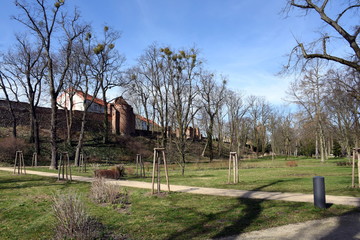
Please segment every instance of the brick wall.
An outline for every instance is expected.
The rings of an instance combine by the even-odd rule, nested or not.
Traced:
[[[30,104],[21,102],[12,102],[17,120],[17,126],[28,126],[30,117],[28,108]],[[103,118],[103,114],[95,113],[87,113],[87,121],[85,129],[87,131],[99,132],[102,130]],[[39,121],[39,125],[41,129],[50,129],[51,119],[51,108],[39,107],[37,109],[37,114]],[[8,109],[8,103],[4,100],[0,100],[0,127],[12,127],[12,118]],[[66,129],[66,118],[65,111],[58,109],[58,122],[57,126],[59,130]],[[74,115],[73,128],[74,131],[80,131],[81,123],[82,111],[74,111]]]

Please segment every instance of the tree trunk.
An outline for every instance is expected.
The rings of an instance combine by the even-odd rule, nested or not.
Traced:
[[[82,117],[81,128],[79,137],[78,142],[76,149],[75,158],[75,165],[78,166],[79,166],[79,164],[80,154],[83,147],[84,135],[85,130],[86,120],[87,111],[85,110],[83,113]]]
[[[57,169],[58,162],[57,159],[57,125],[56,127],[57,121],[57,113],[56,96],[53,94],[52,93],[51,100],[51,141],[51,160],[50,169]]]

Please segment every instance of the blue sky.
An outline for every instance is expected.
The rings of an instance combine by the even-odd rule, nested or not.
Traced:
[[[92,23],[94,29],[99,30],[106,24],[121,32],[122,36],[116,45],[119,51],[127,57],[127,66],[131,66],[147,47],[154,42],[171,46],[175,48],[196,46],[201,52],[202,58],[206,59],[207,68],[229,77],[229,89],[244,91],[246,95],[252,95],[265,96],[269,102],[277,105],[281,104],[291,77],[280,77],[276,75],[287,60],[286,56],[296,44],[294,37],[304,41],[314,39],[312,32],[319,28],[319,20],[313,15],[302,17],[297,12],[286,18],[280,12],[287,2],[283,0],[180,0],[105,0],[101,1],[79,0],[65,0],[70,4],[78,6],[84,20]],[[23,31],[21,25],[10,19],[10,15],[16,15],[16,8],[11,0],[2,0],[0,4],[1,13],[0,18],[0,51],[6,51],[14,40],[14,33]]]

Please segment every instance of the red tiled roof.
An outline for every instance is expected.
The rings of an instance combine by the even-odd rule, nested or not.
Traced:
[[[151,120],[149,120],[144,117],[140,115],[136,115],[136,118],[140,119],[140,120],[145,122],[149,121],[149,123],[156,126],[161,126]]]
[[[104,106],[105,105],[103,100],[98,98],[94,98],[94,99],[93,98],[93,96],[88,94],[86,96],[86,100],[92,101],[91,100],[93,99],[93,101],[93,102],[98,104],[102,106]],[[79,90],[74,90],[76,93],[84,99],[85,93]]]

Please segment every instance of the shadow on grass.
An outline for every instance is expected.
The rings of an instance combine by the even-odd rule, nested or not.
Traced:
[[[212,232],[214,227],[211,223],[215,221],[221,228],[222,221],[222,217],[227,214],[234,212],[238,208],[242,208],[241,215],[238,219],[234,221],[228,226],[224,228],[212,237],[217,238],[228,236],[237,235],[241,233],[255,221],[259,216],[263,210],[261,205],[266,200],[260,199],[247,199],[239,198],[237,203],[224,211],[219,212],[215,214],[205,214],[198,212],[195,214],[205,218],[204,220],[196,223],[189,227],[179,232],[176,232],[170,235],[167,239],[190,239],[195,236],[200,237],[209,233]],[[280,180],[254,189],[251,191],[259,191],[269,186],[277,184],[284,181]],[[251,198],[252,192],[247,197]]]
[[[57,179],[48,178],[44,178],[31,175],[31,177],[26,175],[10,175],[7,177],[2,177],[0,180],[0,190],[13,189],[31,188],[38,187],[50,186],[59,185],[57,182]]]

